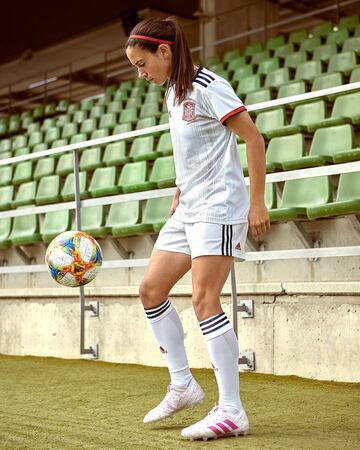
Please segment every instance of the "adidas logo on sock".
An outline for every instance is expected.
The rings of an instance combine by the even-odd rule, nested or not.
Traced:
[[[211,361],[211,364],[214,371],[218,371],[218,368],[215,367]]]
[[[167,350],[165,350],[162,346],[158,347],[160,348],[161,353],[166,354],[164,353],[168,353]]]
[[[240,242],[238,242],[235,248],[237,250],[241,250],[241,247]]]

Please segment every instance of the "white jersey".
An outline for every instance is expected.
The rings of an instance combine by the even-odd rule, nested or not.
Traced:
[[[228,118],[246,109],[230,85],[225,79],[206,69],[199,67],[193,82],[193,90],[180,105],[174,104],[174,87],[170,89],[167,101],[171,136],[174,154],[176,174],[176,184],[181,193],[178,207],[173,215],[174,219],[187,223],[204,222],[227,224],[236,224],[248,221],[249,201],[244,181],[244,177],[237,150],[235,134],[224,124]]]

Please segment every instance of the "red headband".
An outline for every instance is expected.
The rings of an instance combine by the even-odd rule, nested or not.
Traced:
[[[130,35],[129,38],[134,38],[141,39],[154,42],[167,44],[171,45],[174,43],[171,41],[154,38],[148,36],[138,35]]]

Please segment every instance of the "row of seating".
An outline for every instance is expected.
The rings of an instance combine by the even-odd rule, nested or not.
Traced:
[[[276,184],[267,182],[265,192],[265,199],[269,212],[271,222],[275,223],[296,220],[311,220],[360,213],[360,172],[340,174],[336,198],[333,202],[333,188],[330,176],[324,176],[285,181],[280,202],[278,202]],[[134,201],[112,204],[106,218],[104,206],[96,206],[81,209],[81,214],[82,229],[97,238],[104,238],[109,235],[116,237],[122,237],[135,236],[153,232],[159,232],[168,217],[172,199],[171,197],[156,198],[147,200],[143,215],[140,201]],[[44,221],[40,228],[38,215],[32,215],[0,219],[0,249],[12,245],[21,245],[32,244],[40,241],[49,242],[60,233],[72,228],[72,219],[70,211],[46,212]]]

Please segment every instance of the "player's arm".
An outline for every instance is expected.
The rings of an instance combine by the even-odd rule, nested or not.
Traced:
[[[226,124],[239,136],[245,141],[249,175],[250,181],[250,200],[249,223],[253,237],[258,237],[269,229],[270,223],[268,212],[264,200],[266,166],[265,155],[265,147],[264,140],[262,136],[255,126],[248,112],[244,111],[227,119]]]

